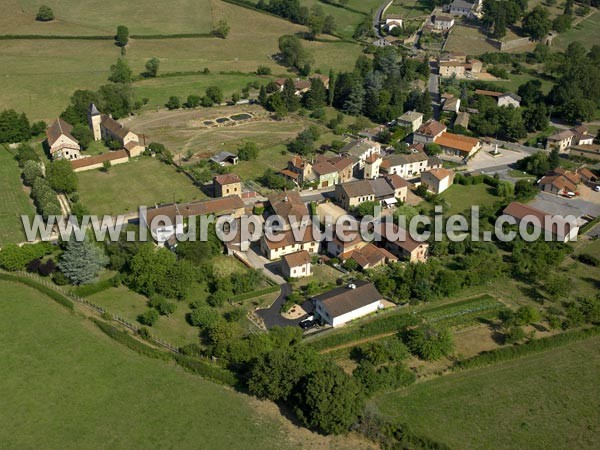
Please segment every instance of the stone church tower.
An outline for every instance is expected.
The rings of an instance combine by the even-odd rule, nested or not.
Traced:
[[[101,128],[101,114],[93,102],[90,106],[88,114],[88,120],[91,131],[92,130],[95,142],[102,139]]]

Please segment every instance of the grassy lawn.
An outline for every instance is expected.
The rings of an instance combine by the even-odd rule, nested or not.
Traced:
[[[507,92],[512,92],[516,93],[519,87],[520,86],[530,80],[535,79],[539,80],[542,84],[541,89],[545,94],[549,93],[553,85],[551,81],[545,78],[540,77],[536,77],[529,74],[519,74],[521,75],[510,74],[510,79],[506,80],[498,79],[493,82],[498,85],[500,89],[502,89]],[[507,70],[511,70],[507,66]]]
[[[408,424],[414,432],[446,444],[453,448],[597,448],[600,418],[600,399],[598,395],[597,376],[600,366],[599,338],[593,338],[563,347],[485,368],[446,376],[414,385],[406,389],[374,398],[371,406],[381,414]]]
[[[493,194],[493,188],[483,183],[477,185],[465,186],[456,184],[452,185],[449,189],[441,194],[441,198],[445,200],[450,204],[450,208],[446,213],[450,215],[465,211],[474,205],[478,205],[480,208],[484,206],[491,205],[500,199]]]
[[[83,204],[94,214],[122,214],[136,211],[140,205],[153,206],[157,203],[164,203],[197,200],[207,197],[184,175],[177,172],[172,166],[168,166],[152,158],[142,157],[137,160],[133,160],[128,163],[112,167],[108,173],[97,170],[78,173],[80,198]]]
[[[200,445],[207,448],[280,448],[293,446],[275,416],[265,416],[265,406],[232,391],[182,371],[167,363],[140,356],[108,338],[89,322],[83,320],[32,289],[3,281],[0,285],[0,336],[4,344],[0,350],[0,375],[3,381],[0,386],[0,395],[2,399],[0,440],[5,448],[69,448],[90,449],[102,446],[117,448],[196,448]]]
[[[386,10],[386,16],[395,15],[399,15],[406,19],[413,17],[428,15],[431,11],[427,4],[419,0],[409,0],[405,1],[401,0],[395,0],[393,4]]]
[[[486,35],[479,29],[456,25],[452,30],[447,41],[445,48],[446,51],[461,51],[469,55],[477,55],[488,52],[494,52],[498,50],[486,41]]]
[[[23,241],[25,237],[20,216],[24,214],[31,216],[35,214],[35,210],[27,194],[24,189],[20,175],[20,169],[12,154],[3,146],[0,146],[0,247],[8,243],[14,243]]]
[[[559,35],[553,42],[553,47],[563,50],[567,48],[569,44],[574,41],[578,41],[590,49],[593,45],[600,45],[600,35],[597,30],[600,26],[600,12],[596,11],[595,13],[571,29]]]

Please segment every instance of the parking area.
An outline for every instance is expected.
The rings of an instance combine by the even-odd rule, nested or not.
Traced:
[[[578,189],[580,196],[571,199],[557,195],[544,192],[540,192],[530,204],[532,206],[550,214],[559,215],[572,215],[578,218],[585,215],[596,217],[600,216],[600,192],[595,192],[586,186],[580,186]]]
[[[495,147],[485,143],[482,148],[468,163],[468,171],[474,171],[491,172],[496,168],[507,167],[528,155],[526,153],[516,150],[510,150],[499,148],[498,150],[501,155],[493,156],[490,152],[494,151]]]

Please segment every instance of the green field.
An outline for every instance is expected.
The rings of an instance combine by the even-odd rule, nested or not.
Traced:
[[[595,13],[571,29],[559,35],[553,42],[553,47],[563,50],[567,48],[570,42],[577,41],[581,42],[585,46],[589,48],[595,45],[600,45],[600,34],[598,30],[600,26],[600,12],[596,11]]]
[[[155,56],[161,59],[160,73],[200,71],[207,67],[225,91],[241,90],[259,65],[270,66],[275,74],[284,74],[288,69],[276,63],[272,56],[278,53],[278,40],[281,35],[302,32],[306,28],[272,16],[215,0],[197,2],[178,0],[177,5],[154,2],[157,8],[149,8],[147,2],[141,8],[139,0],[125,4],[110,2],[85,15],[84,10],[95,7],[96,1],[82,5],[72,0],[62,0],[59,5],[52,4],[59,21],[43,24],[31,20],[30,11],[38,6],[30,1],[11,0],[11,4],[0,18],[1,33],[63,35],[113,35],[116,25],[122,23],[129,26],[131,33],[176,33],[205,32],[205,21],[212,16],[213,20],[226,19],[232,29],[227,39],[209,38],[190,38],[147,40],[131,40],[127,48],[127,58],[134,74],[142,73],[146,60]],[[119,50],[111,40],[94,41],[78,40],[18,40],[3,40],[0,52],[0,78],[3,82],[3,88],[0,92],[0,106],[26,112],[32,120],[51,120],[64,110],[75,89],[96,89],[107,82],[110,67],[119,57]],[[304,42],[314,59],[313,67],[327,73],[329,69],[350,70],[362,49],[360,45],[332,40],[328,42]],[[171,95],[181,95],[204,89],[203,78],[191,77],[186,79],[170,78],[136,83],[156,105]],[[76,11],[78,22],[61,22],[59,12],[64,9]],[[243,73],[239,75],[220,75],[221,71]],[[145,29],[135,29],[135,23],[144,23]],[[145,87],[152,83],[159,84],[157,88]],[[190,12],[189,8],[198,9],[197,13]],[[344,12],[349,12],[340,8],[329,7]],[[353,16],[362,17],[362,15],[350,12]],[[109,7],[111,14],[103,13]],[[151,13],[153,20],[147,18]]]
[[[155,159],[144,157],[134,160],[128,163],[112,167],[108,173],[97,170],[82,172],[78,173],[80,200],[89,209],[92,214],[124,214],[137,211],[140,205],[151,207],[156,204],[189,201],[206,198],[205,194],[198,188],[183,174],[177,172],[174,167],[166,165]]]
[[[4,146],[0,146],[0,247],[8,243],[14,243],[23,241],[25,237],[20,215],[26,214],[32,216],[36,212],[24,189],[20,175],[20,170],[18,165],[11,154]]]
[[[370,407],[385,417],[396,419],[409,425],[412,431],[448,445],[452,448],[489,448],[500,449],[523,448],[533,449],[562,448],[598,448],[600,441],[600,398],[597,381],[600,365],[600,338],[596,337],[552,350],[485,368],[453,374],[417,384],[403,390],[375,398]]]
[[[468,209],[473,205],[478,205],[480,208],[486,206],[491,205],[500,200],[500,198],[493,195],[493,188],[483,183],[482,184],[466,186],[457,184],[452,185],[450,188],[441,194],[441,198],[447,201],[451,205],[446,214],[456,214],[464,211]]]
[[[422,16],[428,15],[431,11],[428,5],[424,2],[420,0],[395,0],[393,4],[386,10],[385,16],[395,15],[399,15],[406,19]]]
[[[44,23],[35,21],[35,16],[41,3],[33,0],[4,0],[3,5],[3,13],[0,18],[1,34],[81,35],[105,35],[114,32],[117,26],[123,24],[128,26],[132,34],[209,33],[212,29],[212,15],[211,0],[176,0],[167,2],[155,1],[133,0],[128,2],[91,0],[80,2],[69,0],[56,0],[48,4],[53,10],[56,18],[53,22]]]
[[[258,403],[227,389],[186,373],[172,365],[141,356],[119,345],[103,334],[91,323],[81,319],[32,289],[11,283],[0,282],[0,336],[2,340],[0,374],[1,419],[0,438],[3,448],[228,448],[234,449],[291,447],[290,440],[275,419],[262,414]]]

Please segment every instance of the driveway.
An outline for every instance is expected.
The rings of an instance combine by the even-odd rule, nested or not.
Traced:
[[[296,326],[313,311],[313,307],[310,301],[305,302],[302,306],[307,313],[303,316],[295,319],[285,319],[280,313],[281,309],[287,298],[292,292],[291,284],[285,283],[281,285],[281,292],[279,296],[269,308],[255,310],[255,312],[263,321],[267,329],[270,329],[276,326],[283,327],[292,326]]]
[[[384,10],[394,1],[392,0],[385,0],[379,7],[375,13],[373,17],[373,26],[376,36],[380,38],[384,36],[383,35],[380,29],[380,25],[383,21],[382,15]]]
[[[256,269],[262,270],[265,276],[267,276],[277,284],[281,285],[286,283],[283,277],[276,273],[279,263],[271,261],[260,254],[259,245],[255,241],[247,252],[238,252]]]

